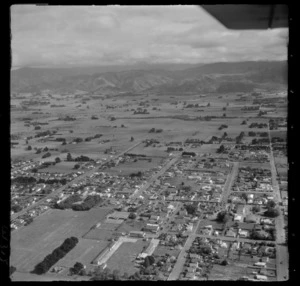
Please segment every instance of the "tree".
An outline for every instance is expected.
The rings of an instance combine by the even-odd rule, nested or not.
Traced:
[[[230,217],[227,211],[222,211],[218,213],[217,216],[216,220],[220,222],[226,223],[229,219]]]
[[[150,264],[151,265],[155,263],[155,258],[151,255],[147,256],[148,259]]]
[[[222,153],[226,150],[225,149],[224,145],[222,145],[218,148],[217,153]]]
[[[252,208],[252,212],[255,213],[260,212],[261,209],[259,205],[254,206]]]
[[[269,208],[264,214],[265,216],[273,218],[279,216],[280,214],[280,212],[278,208]]]
[[[28,151],[31,151],[32,149],[33,148],[29,145],[27,148]]]
[[[247,204],[248,198],[248,197],[246,193],[244,193],[243,192],[242,197],[246,202]]]
[[[67,158],[67,161],[72,161],[73,159],[70,153],[68,153],[67,156],[66,160]]]
[[[131,140],[131,142],[134,141],[134,137],[131,136],[130,142]]]
[[[61,161],[62,160],[58,157],[56,157],[55,160],[56,163],[60,163]]]
[[[186,205],[186,207],[185,207],[188,214],[194,215],[197,211],[197,206],[189,204],[190,205]]]
[[[266,205],[267,208],[273,208],[277,205],[276,204],[273,200],[269,200]]]
[[[136,217],[136,214],[133,212],[131,212],[128,217],[128,218],[133,219],[137,218]]]
[[[223,113],[223,117],[226,117],[226,113]]]
[[[71,275],[72,274],[77,275],[81,273],[84,268],[84,265],[82,263],[78,262],[76,262],[72,268],[70,268]]]

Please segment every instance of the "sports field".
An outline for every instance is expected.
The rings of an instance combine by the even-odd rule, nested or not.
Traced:
[[[106,215],[110,210],[109,208],[96,208],[85,212],[75,212],[71,210],[51,210],[43,215],[35,219],[33,223],[19,230],[12,232],[11,237],[11,251],[10,264],[14,266],[19,270],[27,272],[33,270],[34,266],[41,261],[57,247],[62,244],[65,239],[69,237],[74,236],[80,240],[83,234],[87,232],[93,225],[104,219]],[[95,242],[91,241],[91,246],[93,246]],[[86,247],[81,250],[85,252],[87,248]],[[84,253],[78,253],[78,257]],[[69,254],[72,255],[72,250]]]

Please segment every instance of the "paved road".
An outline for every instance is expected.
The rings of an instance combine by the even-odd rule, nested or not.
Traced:
[[[166,172],[175,162],[179,159],[180,155],[178,155],[174,158],[163,167],[159,172],[152,176],[150,180],[134,194],[132,195],[131,200],[132,201],[133,201],[141,195],[144,191],[148,189],[155,180]]]
[[[280,244],[285,243],[285,239],[284,218],[281,211],[280,214],[275,220],[276,232],[276,244],[277,242],[276,251],[276,258],[277,280],[280,281],[284,281],[288,279],[288,271],[289,267],[288,260],[288,248]],[[272,178],[272,183],[274,191],[274,201],[278,204],[282,202],[282,200],[279,185],[277,179],[277,173],[274,159],[273,150],[271,142],[271,136],[270,127],[268,123],[268,132],[270,143],[270,162]]]
[[[172,271],[169,276],[167,280],[169,281],[172,280],[178,280],[179,276],[182,271],[185,261],[185,258],[186,252],[191,246],[196,236],[196,232],[198,228],[202,218],[200,218],[197,223],[193,231],[188,237],[185,244],[182,249],[179,255]]]
[[[231,192],[231,189],[238,172],[239,162],[233,162],[233,166],[232,170],[227,179],[225,183],[224,188],[222,195],[221,203],[221,207],[225,207],[226,204],[229,196]]]
[[[247,243],[263,242],[268,243],[275,243],[275,241],[261,240],[256,240],[244,238],[236,237],[218,236],[213,236],[200,234],[196,234],[195,238],[196,237],[208,238],[213,239],[218,239],[226,241],[226,240],[229,241],[246,242]]]
[[[77,182],[80,181],[86,177],[91,175],[95,172],[98,171],[98,168],[106,163],[115,159],[123,155],[142,143],[143,142],[138,142],[126,150],[112,157],[103,163],[102,163],[98,165],[93,169],[89,171],[88,171],[81,175],[77,177],[73,180],[69,182],[65,185],[59,188],[43,198],[38,201],[34,204],[33,204],[19,212],[12,215],[11,216],[11,220],[13,220],[20,216],[24,214],[29,210],[35,207],[44,202],[48,199],[55,196],[64,190],[68,187]]]

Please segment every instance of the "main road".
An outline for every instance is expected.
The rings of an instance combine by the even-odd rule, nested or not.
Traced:
[[[288,248],[285,244],[285,240],[284,217],[281,211],[279,216],[275,218],[276,234],[276,257],[277,281],[284,281],[288,279],[288,271],[289,267],[288,262]],[[279,186],[277,178],[277,173],[275,165],[272,145],[270,127],[268,123],[268,131],[270,143],[270,162],[272,178],[272,183],[274,191],[274,200],[277,204],[281,204],[282,200]]]
[[[225,183],[222,195],[221,203],[221,207],[225,207],[226,204],[230,193],[231,193],[231,189],[238,172],[239,164],[239,162],[233,162],[233,166],[232,170],[227,179]]]
[[[172,280],[178,280],[179,276],[182,271],[185,261],[186,252],[191,246],[196,236],[196,232],[198,228],[201,221],[201,217],[200,217],[193,231],[188,237],[182,249],[172,270],[167,280],[169,281]]]
[[[79,181],[84,179],[86,177],[91,175],[97,171],[99,166],[100,167],[106,163],[115,159],[123,155],[142,143],[141,141],[140,141],[135,144],[124,151],[118,154],[113,156],[103,163],[102,163],[98,165],[93,169],[89,171],[88,171],[81,175],[75,178],[71,181],[51,193],[38,201],[35,203],[27,207],[19,212],[12,215],[11,216],[11,220],[13,220],[20,216],[24,215],[27,211],[39,205],[44,202],[48,199],[55,196],[66,189],[66,188]]]
[[[181,154],[179,154],[174,157],[176,158],[171,159],[165,166],[154,175],[150,178],[150,180],[135,193],[132,195],[131,200],[132,202],[146,190],[150,187],[153,182],[162,175],[179,159],[180,155]]]

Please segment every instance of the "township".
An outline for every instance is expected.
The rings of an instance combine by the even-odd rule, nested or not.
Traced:
[[[11,99],[11,250],[10,265],[15,269],[11,280],[65,280],[72,281],[97,280],[232,280],[277,281],[288,280],[287,220],[288,210],[287,172],[288,168],[286,143],[287,121],[287,94],[281,90],[255,92],[190,95],[159,95],[154,93],[136,94],[111,95],[28,93],[13,93]]]

